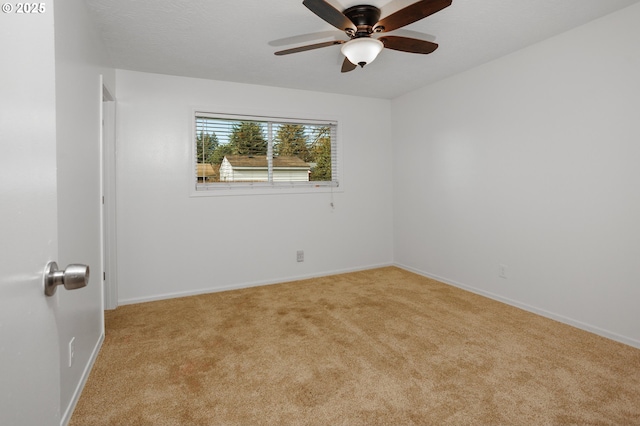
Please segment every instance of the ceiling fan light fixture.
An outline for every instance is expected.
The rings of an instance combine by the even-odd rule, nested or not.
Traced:
[[[346,56],[349,61],[355,65],[360,65],[361,67],[373,61],[384,47],[384,44],[379,40],[369,37],[359,37],[351,40],[343,44],[340,51]]]

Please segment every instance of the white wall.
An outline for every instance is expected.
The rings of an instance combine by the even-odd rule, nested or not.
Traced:
[[[392,102],[394,163],[394,245],[396,262],[404,267],[530,309],[640,348],[640,165],[640,54],[640,5],[634,6],[480,67],[396,99]],[[498,278],[498,264],[507,265],[507,279]]]
[[[390,120],[390,101],[151,74],[117,70],[117,119],[118,293],[120,303],[125,303],[281,281],[390,264],[392,260],[392,235]],[[203,107],[215,112],[258,113],[308,118],[315,116],[338,119],[344,171],[341,188],[333,194],[334,210],[330,205],[332,198],[330,193],[201,197],[189,197],[192,112],[194,107]],[[305,262],[296,263],[296,250],[305,250]]]
[[[57,322],[60,342],[61,400],[62,423],[68,421],[83,382],[101,341],[103,330],[100,211],[101,207],[100,166],[100,109],[102,94],[99,75],[104,74],[105,81],[111,90],[115,89],[115,70],[105,66],[108,60],[105,50],[88,15],[84,0],[65,0],[55,2],[56,94],[57,155],[59,256],[57,262],[61,269],[72,263],[88,264],[91,270],[89,285],[84,289],[72,291],[59,290],[57,295],[59,307]],[[68,367],[68,342],[75,336],[75,358],[72,367]]]

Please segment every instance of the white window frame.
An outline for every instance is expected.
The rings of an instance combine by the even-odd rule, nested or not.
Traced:
[[[190,146],[189,177],[189,196],[194,197],[225,196],[236,195],[255,195],[301,193],[331,193],[343,191],[342,177],[341,142],[339,120],[335,118],[317,117],[312,118],[302,117],[298,114],[294,115],[284,114],[270,114],[250,112],[244,113],[215,112],[217,109],[207,108],[193,108],[190,112],[191,129],[189,142]],[[242,121],[268,121],[290,123],[329,125],[334,126],[332,145],[332,181],[286,182],[217,182],[204,185],[198,184],[197,177],[197,148],[195,142],[197,137],[196,124],[196,118],[201,116]],[[269,153],[273,148],[269,142]]]

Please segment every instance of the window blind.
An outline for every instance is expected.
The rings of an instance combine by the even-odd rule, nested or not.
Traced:
[[[338,176],[337,135],[337,121],[303,120],[298,119],[231,115],[196,112],[194,123],[194,174],[197,191],[204,191],[222,188],[228,189],[246,187],[335,187],[339,186]]]

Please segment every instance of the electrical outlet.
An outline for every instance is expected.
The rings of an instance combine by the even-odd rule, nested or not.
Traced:
[[[507,279],[507,271],[508,267],[507,266],[503,264],[499,264],[498,267],[498,274],[500,278]]]
[[[69,341],[68,348],[68,367],[71,367],[73,363],[75,352],[75,337],[74,337]]]
[[[304,251],[302,250],[298,250],[297,253],[297,262],[304,262]]]

